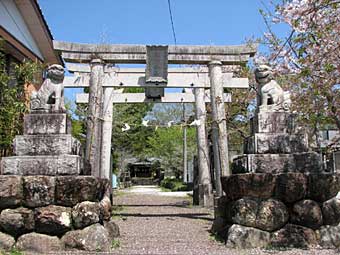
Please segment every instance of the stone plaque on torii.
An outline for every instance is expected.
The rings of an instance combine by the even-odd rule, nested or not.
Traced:
[[[233,69],[241,65],[245,65],[256,52],[257,45],[223,46],[160,46],[166,48],[166,53],[158,46],[132,45],[112,45],[82,44],[54,41],[54,48],[61,53],[62,58],[67,62],[69,71],[74,73],[74,77],[65,77],[64,86],[77,88],[90,87],[89,95],[83,94],[77,95],[77,101],[84,103],[89,102],[89,111],[87,137],[86,155],[91,165],[93,175],[108,178],[110,174],[111,135],[112,129],[112,107],[109,106],[115,103],[137,103],[152,102],[175,103],[196,103],[196,117],[202,124],[197,127],[199,168],[199,201],[201,205],[208,206],[213,205],[212,188],[209,167],[207,137],[204,123],[206,118],[205,102],[212,102],[214,158],[217,195],[221,195],[220,177],[230,175],[228,152],[228,146],[224,102],[230,102],[232,96],[223,93],[223,88],[248,88],[248,78],[233,78]],[[130,87],[146,87],[146,93],[117,93],[113,88],[127,88]],[[195,93],[164,93],[164,88],[193,88]],[[147,64],[146,69],[138,68],[117,68],[111,64]],[[198,68],[168,68],[167,64],[182,64],[199,65]],[[156,58],[160,58],[159,63],[166,69],[153,70]],[[81,63],[86,65],[77,65],[71,63]],[[205,89],[210,89],[209,95]]]

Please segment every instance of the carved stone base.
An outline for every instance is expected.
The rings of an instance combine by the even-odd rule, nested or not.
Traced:
[[[68,134],[54,134],[50,135],[19,135],[15,137],[14,142],[14,151],[15,155],[19,156],[34,155],[60,155],[64,154],[75,155],[80,155],[80,147],[81,145],[79,141]]]
[[[305,134],[298,134],[292,135],[284,133],[271,134],[269,133],[257,133],[252,136],[247,138],[245,141],[245,154],[264,154],[268,153],[272,154],[283,153],[287,153],[308,152],[308,142],[307,138]]]
[[[312,173],[318,173],[322,172],[322,163],[321,158],[319,154],[314,152],[303,152],[305,153],[281,154],[249,154],[241,156],[234,161],[233,171],[237,173],[244,173],[248,172],[257,173],[284,173],[289,172]]]
[[[1,174],[6,175],[45,175],[49,176],[62,175],[77,175],[81,174],[81,167],[82,161],[80,156],[72,155],[61,155],[57,156],[20,156],[6,157],[2,159],[1,164]]]
[[[260,133],[287,133],[291,134],[296,133],[296,130],[295,115],[291,113],[287,112],[258,112],[251,120],[251,134]]]
[[[30,135],[37,134],[71,134],[71,122],[67,115],[63,113],[57,113],[53,114],[49,113],[47,114],[28,114],[24,116],[24,134]]]

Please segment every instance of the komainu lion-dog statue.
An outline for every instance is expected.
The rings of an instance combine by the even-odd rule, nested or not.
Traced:
[[[33,92],[30,99],[30,108],[32,112],[56,112],[58,113],[66,111],[64,103],[64,89],[63,85],[64,75],[64,69],[61,65],[53,64],[47,68],[46,78],[38,91]]]
[[[290,107],[291,103],[290,96],[290,92],[285,92],[279,84],[274,80],[273,75],[273,71],[269,66],[265,65],[259,65],[255,70],[255,77],[258,84],[258,92],[259,94],[258,99],[258,103],[260,110],[271,111],[288,111]]]

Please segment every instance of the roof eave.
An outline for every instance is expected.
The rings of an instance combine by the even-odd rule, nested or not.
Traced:
[[[37,0],[14,0],[17,7],[21,13],[29,29],[37,44],[40,51],[43,56],[45,63],[49,64],[53,64],[55,63],[64,65],[61,56],[54,50],[53,45],[53,37],[51,32],[41,10]]]

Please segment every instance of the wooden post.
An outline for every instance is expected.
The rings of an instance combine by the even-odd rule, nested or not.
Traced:
[[[85,159],[89,164],[91,168],[91,175],[98,177],[102,176],[101,175],[100,171],[101,147],[101,140],[102,122],[100,119],[102,116],[103,96],[103,92],[102,85],[104,73],[104,67],[103,62],[99,59],[95,59],[91,61],[91,67],[89,93],[88,120],[87,118],[87,131],[86,144]]]
[[[114,90],[113,88],[105,88],[104,91],[103,117],[102,134],[101,157],[101,171],[100,176],[101,178],[105,178],[110,180],[110,184],[113,181],[110,179],[111,175],[111,149],[112,129],[113,105],[112,101]]]
[[[198,175],[199,180],[198,193],[199,201],[199,205],[206,207],[209,207],[213,205],[212,187],[209,163],[209,151],[207,139],[206,126],[205,127],[206,119],[206,114],[205,97],[204,92],[205,92],[204,88],[198,88],[194,89],[195,97],[196,119],[200,121],[200,125],[198,125],[196,130],[197,134],[198,159],[199,177]]]
[[[219,161],[220,169],[217,169],[218,165],[215,165],[216,181],[216,192],[218,197],[222,195],[222,190],[220,176],[227,176],[231,174],[229,166],[228,145],[227,131],[225,115],[224,100],[223,86],[222,73],[222,63],[219,61],[211,61],[209,64],[209,70],[211,90],[211,101],[212,109],[213,125],[214,161],[215,162]]]

